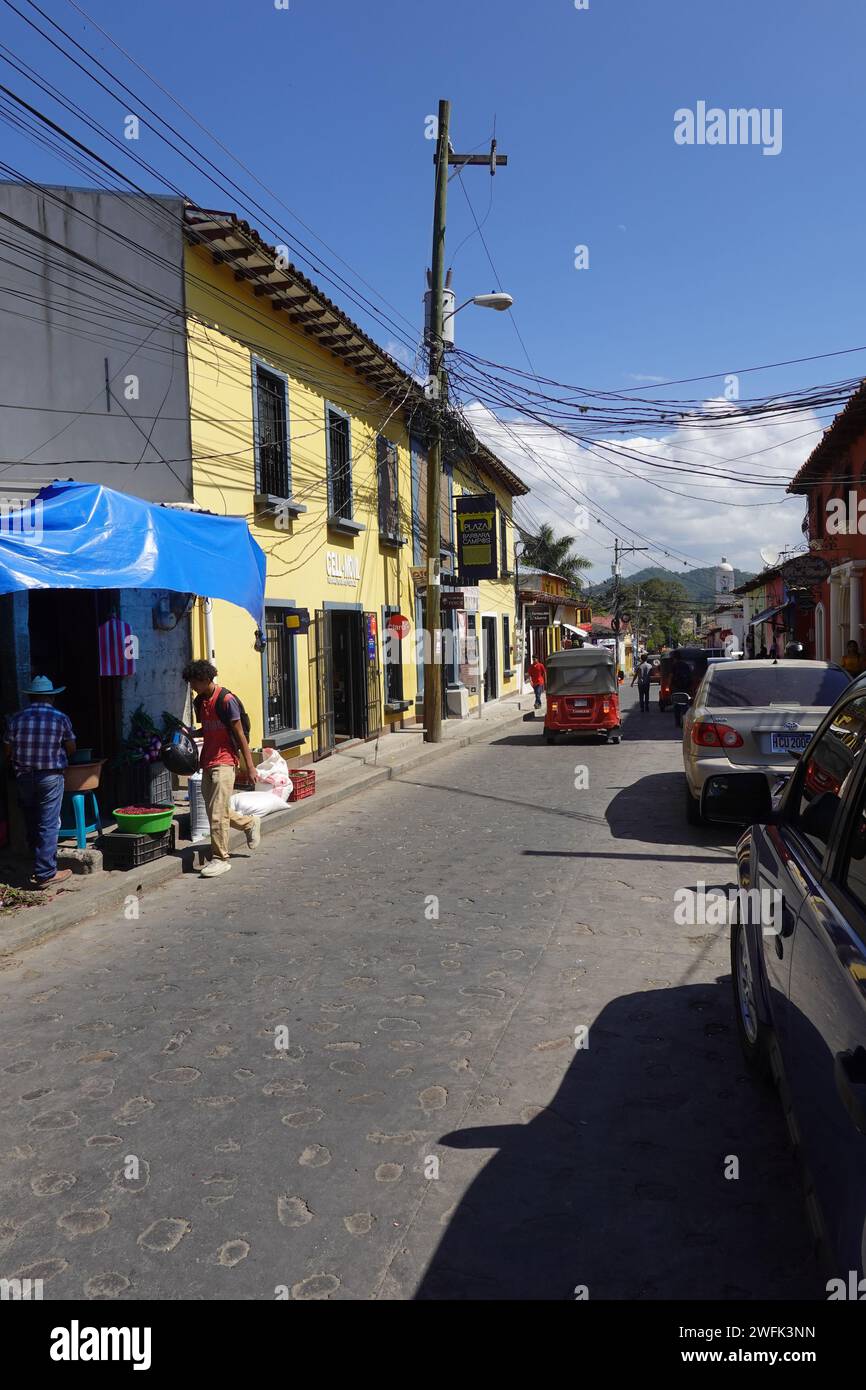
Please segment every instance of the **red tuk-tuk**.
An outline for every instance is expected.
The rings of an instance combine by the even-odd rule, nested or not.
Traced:
[[[605,648],[585,644],[582,648],[560,651],[549,656],[546,663],[546,710],[544,727],[545,741],[551,745],[559,733],[585,733],[601,735],[608,742],[621,742],[621,728],[617,673],[614,654]]]

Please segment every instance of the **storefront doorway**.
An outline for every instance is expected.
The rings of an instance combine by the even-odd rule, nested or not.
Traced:
[[[316,612],[316,665],[318,745],[315,755],[321,759],[342,743],[375,736],[381,728],[382,710],[378,622],[375,614],[350,607],[333,607]]]
[[[330,614],[332,641],[332,666],[334,733],[336,743],[364,737],[366,733],[366,685],[363,612],[334,611]]]
[[[57,701],[58,707],[69,716],[80,748],[92,748],[95,757],[110,757],[116,752],[120,738],[119,677],[99,675],[98,629],[117,607],[117,591],[34,589],[29,592],[29,635],[31,675],[44,674],[66,689]]]
[[[482,621],[483,650],[482,657],[484,664],[484,701],[488,702],[497,698],[498,694],[498,672],[496,618],[491,616],[483,616]]]

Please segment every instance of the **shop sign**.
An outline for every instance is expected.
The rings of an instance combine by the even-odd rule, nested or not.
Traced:
[[[285,627],[291,631],[302,635],[308,632],[310,624],[310,617],[309,610],[305,608],[292,608],[285,609],[284,615]]]
[[[387,627],[392,634],[401,640],[405,639],[408,635],[410,631],[410,623],[408,618],[401,614],[396,613],[390,615],[387,620]]]
[[[326,574],[329,583],[354,586],[361,580],[360,563],[355,555],[328,550],[326,554]]]
[[[529,618],[530,627],[547,627],[550,623],[550,613],[548,607],[531,607],[527,610]]]
[[[792,558],[780,567],[780,572],[786,583],[790,586],[809,586],[822,583],[830,573],[830,565],[822,556],[810,554],[803,554]]]
[[[463,591],[443,588],[441,592],[440,601],[441,610],[463,610],[465,607],[465,596]]]
[[[495,494],[490,493],[477,496],[460,496],[456,501],[458,571],[461,581],[475,583],[483,579],[494,579],[498,577],[497,556],[497,506]]]

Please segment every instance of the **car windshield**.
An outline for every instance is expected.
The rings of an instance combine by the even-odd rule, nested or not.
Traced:
[[[548,695],[560,695],[578,692],[585,693],[606,693],[614,688],[613,668],[603,664],[578,666],[549,666],[547,671],[548,681]]]
[[[710,667],[711,679],[705,703],[713,708],[783,705],[830,707],[850,682],[846,672],[830,668],[790,666],[781,663],[745,669],[738,665]]]

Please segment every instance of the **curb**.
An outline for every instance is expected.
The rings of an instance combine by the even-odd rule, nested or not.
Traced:
[[[122,880],[104,883],[77,906],[74,900],[78,890],[67,889],[46,909],[23,909],[40,912],[39,919],[12,921],[7,929],[0,923],[0,960],[16,955],[31,946],[43,943],[68,929],[108,911],[121,907],[130,896],[139,897],[146,891],[194,870],[199,846],[185,845],[179,852],[143,866],[137,871],[117,871]],[[359,774],[347,782],[316,794],[262,820],[262,836],[274,834],[367,789],[396,778],[428,761],[434,761],[474,744],[524,720],[524,713],[497,722],[495,728],[485,727],[455,737],[440,745],[424,745],[397,763],[379,767],[359,764]],[[233,832],[230,848],[239,848],[245,843],[241,832]]]

